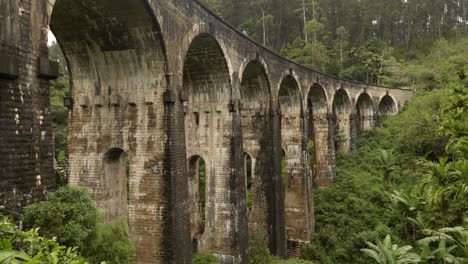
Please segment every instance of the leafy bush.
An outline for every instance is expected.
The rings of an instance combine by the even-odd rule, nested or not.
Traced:
[[[59,242],[70,247],[77,246],[82,255],[93,263],[104,261],[115,264],[126,263],[130,263],[134,256],[134,250],[132,244],[127,235],[127,227],[124,221],[120,221],[110,224],[105,223],[102,215],[96,207],[95,203],[91,198],[87,190],[68,186],[59,189],[54,193],[50,193],[48,201],[31,205],[25,208],[23,218],[25,225],[29,227],[40,228],[39,232],[42,236],[49,237],[56,237]]]
[[[39,235],[38,229],[32,229],[28,231],[23,231],[13,224],[10,220],[4,217],[0,219],[0,263],[5,264],[13,264],[26,263],[30,264],[39,263],[60,264],[64,263],[69,264],[90,264],[85,259],[79,256],[78,251],[76,247],[67,247],[59,245],[55,238],[51,239],[47,239]]]

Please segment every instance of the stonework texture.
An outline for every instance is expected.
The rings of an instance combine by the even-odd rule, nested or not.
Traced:
[[[344,80],[322,74],[282,58],[253,41],[226,24],[195,0],[0,0],[0,211],[16,215],[24,206],[45,199],[47,193],[55,189],[53,162],[54,151],[49,98],[49,79],[55,76],[56,64],[48,60],[47,37],[49,29],[53,31],[66,56],[71,78],[72,100],[69,110],[68,143],[68,176],[70,184],[88,188],[109,222],[126,217],[137,252],[136,263],[191,263],[192,252],[212,252],[224,263],[249,263],[249,230],[265,234],[265,245],[278,256],[298,255],[301,246],[309,242],[314,232],[313,187],[327,187],[335,177],[335,152],[354,150],[358,133],[372,128],[379,116],[396,114],[412,95],[412,91],[373,86]],[[206,193],[205,220],[202,224],[198,175],[190,165],[193,157],[201,157],[206,163]],[[247,153],[252,159],[252,185],[247,187],[245,159]],[[315,142],[315,164],[310,163],[309,140]],[[252,207],[248,210],[246,196],[247,188],[252,188]],[[282,167],[282,154],[286,161]]]

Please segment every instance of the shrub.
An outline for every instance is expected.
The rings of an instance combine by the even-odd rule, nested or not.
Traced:
[[[88,264],[90,263],[79,255],[76,247],[67,247],[59,245],[55,239],[47,239],[39,235],[38,229],[32,229],[28,231],[24,231],[15,226],[8,218],[4,217],[0,219],[0,263],[8,264],[27,263],[46,263],[55,264],[59,263],[76,264]]]
[[[94,263],[105,261],[114,264],[119,264],[130,263],[134,255],[134,250],[132,244],[127,235],[127,225],[122,221],[118,221],[114,223],[110,224],[105,223],[103,216],[96,207],[95,203],[91,198],[87,190],[79,188],[66,186],[59,189],[54,193],[50,193],[48,201],[31,205],[25,208],[23,219],[25,225],[29,227],[40,228],[38,233],[45,237],[56,237],[59,242],[70,247],[77,246],[82,255]]]

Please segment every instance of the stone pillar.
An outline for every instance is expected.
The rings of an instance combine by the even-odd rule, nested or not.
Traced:
[[[357,145],[359,126],[359,120],[356,114],[354,113],[353,112],[350,116],[350,150],[352,151],[356,151],[357,149]]]
[[[351,149],[351,115],[347,113],[337,113],[335,117],[336,120],[335,127],[337,127],[341,142],[339,142],[338,147],[338,152],[349,152]]]
[[[216,102],[197,105],[189,105],[186,117],[186,137],[188,156],[199,155],[206,161],[206,213],[205,228],[198,244],[198,252],[213,253],[223,263],[248,263],[248,231],[245,176],[244,171],[244,156],[243,152],[241,119],[237,101],[230,102]]]
[[[274,129],[279,129],[275,122],[279,122],[274,110],[270,115],[270,109],[259,109],[259,112],[254,109],[242,109],[243,143],[245,151],[253,156],[254,166],[254,171],[252,177],[252,209],[249,213],[249,230],[265,238],[265,244],[270,250],[274,254],[281,256],[286,256],[286,246],[284,218],[284,200],[282,194],[281,168],[277,166],[278,170],[274,167],[282,162],[276,158],[281,156],[281,149],[279,143],[279,131]],[[278,183],[281,186],[277,188]]]
[[[333,181],[336,177],[336,151],[334,138],[335,138],[334,132],[335,124],[335,118],[333,114],[328,112],[327,116],[328,126],[328,133],[329,131],[328,138],[329,162],[330,172],[331,172],[330,177]]]
[[[48,61],[47,34],[48,22],[47,7],[45,1],[24,0],[1,0],[0,5],[0,145],[0,213],[9,214],[15,216],[25,206],[45,199],[47,192],[54,190],[55,186],[55,176],[53,168],[54,151],[49,98],[49,79],[54,78],[58,75],[58,64]]]
[[[272,148],[273,164],[271,167],[273,183],[273,195],[272,193],[273,204],[271,214],[271,218],[273,219],[272,234],[270,242],[270,248],[273,253],[279,256],[287,256],[287,238],[285,212],[285,187],[283,183],[282,168],[281,128],[281,116],[278,110],[272,107],[270,112],[271,128],[273,132],[272,140]]]
[[[309,243],[313,232],[313,214],[311,169],[308,157],[308,139],[305,128],[305,121],[303,116],[299,117],[286,116],[281,130],[282,134],[283,144],[286,154],[286,177],[285,181],[286,187],[285,205],[286,221],[286,227],[288,242],[288,255],[294,257],[300,256],[300,248],[305,244]]]
[[[332,157],[330,153],[334,148],[330,149],[330,133],[332,133],[329,128],[329,121],[327,115],[318,115],[313,117],[313,132],[315,147],[315,176],[314,182],[315,186],[319,188],[326,187],[331,184],[335,176],[334,169],[334,154]]]

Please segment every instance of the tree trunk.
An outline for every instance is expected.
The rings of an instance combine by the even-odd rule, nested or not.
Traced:
[[[262,8],[262,19],[263,35],[263,45],[266,46],[266,32],[265,17],[265,12]]]
[[[304,32],[305,40],[307,43],[308,39],[308,35],[306,31],[307,21],[306,15],[306,11],[305,0],[303,0],[303,14],[304,28]]]

